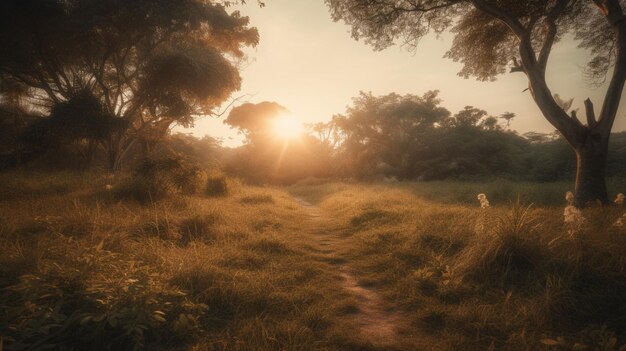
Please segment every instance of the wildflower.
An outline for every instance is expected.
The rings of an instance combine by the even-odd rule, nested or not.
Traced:
[[[619,205],[623,205],[624,203],[625,197],[623,193],[618,193],[620,194],[617,194],[615,201],[614,199],[615,204]]]
[[[572,205],[567,205],[564,210],[564,223],[568,229],[568,235],[573,236],[580,228],[585,219],[582,215],[582,213],[579,209]]]
[[[486,226],[486,214],[483,210],[481,212],[477,219],[475,227],[475,231],[477,234],[481,234],[485,232]],[[485,209],[489,207],[489,202],[485,194],[481,193],[477,195],[477,199],[480,201],[480,205],[482,209]]]
[[[574,197],[572,192],[568,191],[566,194],[565,199],[568,205],[565,208],[563,213],[565,226],[568,228],[568,234],[573,237],[578,231],[585,220],[583,216],[581,211],[573,205]]]
[[[572,225],[575,224],[584,219],[580,210],[574,206],[570,205],[565,207],[564,212],[564,223],[568,225]]]
[[[574,198],[574,194],[570,191],[567,191],[566,194],[565,199],[567,203],[569,206],[573,205]]]
[[[617,227],[623,227],[624,225],[624,221],[626,221],[626,213],[616,221],[613,225]]]
[[[481,193],[477,195],[477,199],[480,201],[481,207],[482,208],[484,209],[490,207],[489,201],[484,193]]]
[[[106,186],[105,184],[105,188],[107,191],[111,191],[113,188],[114,187],[110,184],[107,184]]]

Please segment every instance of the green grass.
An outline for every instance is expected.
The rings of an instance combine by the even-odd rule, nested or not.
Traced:
[[[401,311],[409,323],[399,330],[400,336],[393,350],[557,350],[572,349],[576,343],[605,351],[626,343],[626,273],[626,231],[610,226],[625,209],[587,209],[583,215],[588,219],[574,238],[569,238],[562,223],[562,207],[523,206],[512,204],[521,188],[535,204],[561,204],[563,195],[559,187],[503,182],[478,183],[304,184],[285,189],[252,187],[227,179],[228,192],[216,197],[201,191],[195,195],[171,194],[160,201],[143,203],[115,196],[115,189],[126,181],[123,177],[109,178],[94,174],[8,172],[0,176],[0,336],[5,350],[33,349],[156,350],[386,350],[391,348],[373,345],[362,339],[354,316],[359,314],[358,300],[342,287],[337,267],[348,264],[362,285],[379,293],[386,306]],[[312,249],[312,231],[321,228],[338,234],[341,257],[326,257]],[[327,224],[320,228],[293,196],[301,197],[317,205]],[[481,211],[475,197],[478,192],[486,193],[494,207]]]
[[[433,202],[448,204],[463,204],[473,206],[477,203],[476,195],[480,193],[485,193],[493,205],[507,205],[519,199],[525,203],[532,203],[538,206],[562,206],[564,202],[564,194],[568,191],[573,191],[574,182],[555,182],[545,183],[517,182],[501,179],[480,182],[456,181],[431,181],[425,182],[369,183],[383,189],[395,189],[400,188],[410,192],[423,199]],[[306,197],[316,204],[326,197],[350,187],[349,183],[331,183],[322,185],[303,185],[292,187],[289,190],[296,195]],[[608,178],[607,183],[609,196],[612,200],[617,193],[626,193],[626,178]]]

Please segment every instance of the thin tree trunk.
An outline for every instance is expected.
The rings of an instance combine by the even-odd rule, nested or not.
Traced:
[[[107,165],[109,173],[117,173],[121,168],[121,164],[120,160],[121,152],[119,148],[119,144],[114,142],[113,140],[110,140],[108,144],[107,157]]]

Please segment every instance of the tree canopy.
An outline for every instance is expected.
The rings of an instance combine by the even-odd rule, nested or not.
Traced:
[[[505,131],[499,124],[498,119],[481,109],[469,106],[453,115],[442,106],[437,91],[429,91],[421,96],[392,94],[377,96],[363,92],[353,100],[353,106],[348,108],[345,115],[336,116],[333,121],[339,130],[342,140],[339,149],[340,162],[346,174],[359,177],[393,176],[403,179],[438,179],[484,175],[500,175],[512,172],[515,162],[520,160],[514,157],[527,143],[524,139],[510,132]]]
[[[236,128],[245,135],[249,142],[253,142],[257,139],[271,133],[272,122],[283,114],[287,112],[286,108],[275,102],[265,101],[257,104],[251,103],[245,103],[232,109],[224,122],[232,127]]]
[[[45,112],[50,112],[57,106],[73,100],[88,90],[102,108],[102,113],[112,118],[123,120],[125,127],[110,134],[104,143],[108,149],[111,167],[117,169],[125,151],[144,136],[156,133],[163,134],[174,123],[186,126],[192,124],[195,116],[209,114],[240,87],[241,81],[236,64],[244,55],[242,47],[256,45],[259,38],[256,28],[249,27],[249,19],[236,12],[228,13],[222,3],[198,0],[140,0],[132,1],[110,0],[82,0],[60,1],[36,0],[8,0],[0,2],[0,77],[2,81],[10,81],[27,87],[30,101]]]

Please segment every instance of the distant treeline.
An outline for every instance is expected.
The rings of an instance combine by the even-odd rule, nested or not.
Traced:
[[[254,182],[292,183],[308,177],[368,180],[481,180],[499,178],[523,181],[546,182],[575,179],[576,161],[574,152],[564,139],[543,134],[542,140],[537,140],[538,134],[533,134],[533,139],[505,130],[488,130],[478,126],[460,126],[437,129],[423,138],[421,144],[405,150],[402,154],[387,154],[383,148],[365,147],[354,150],[345,145],[336,149],[328,149],[316,139],[311,138],[307,142],[311,147],[285,150],[280,163],[275,153],[256,149],[249,145],[236,149],[222,149],[222,163],[227,172]],[[626,132],[612,134],[610,145],[607,176],[626,176]],[[398,139],[394,139],[391,146],[397,146]],[[273,162],[266,162],[269,154]]]
[[[441,106],[435,90],[421,96],[391,94],[378,97],[362,93],[344,115],[335,115],[330,122],[310,125],[308,134],[289,140],[282,139],[272,132],[270,123],[276,111],[281,111],[280,105],[273,103],[249,104],[233,113],[225,122],[241,130],[247,138],[245,144],[237,148],[221,148],[219,141],[211,137],[198,138],[185,134],[166,135],[151,139],[143,138],[129,149],[124,158],[125,171],[130,171],[145,158],[182,157],[206,168],[217,168],[253,183],[290,184],[309,177],[368,180],[384,179],[411,180],[481,179],[492,178],[545,182],[574,179],[576,165],[575,154],[566,141],[557,134],[528,133],[520,135],[507,127],[515,115],[509,112],[499,116],[490,116],[483,110],[469,106],[454,115]],[[83,132],[87,125],[66,123],[57,128],[47,128],[51,117],[19,116],[0,110],[0,165],[3,169],[16,167],[107,170],[108,155],[102,143],[96,143],[90,133]],[[626,132],[612,134],[610,145],[607,176],[626,176]]]

